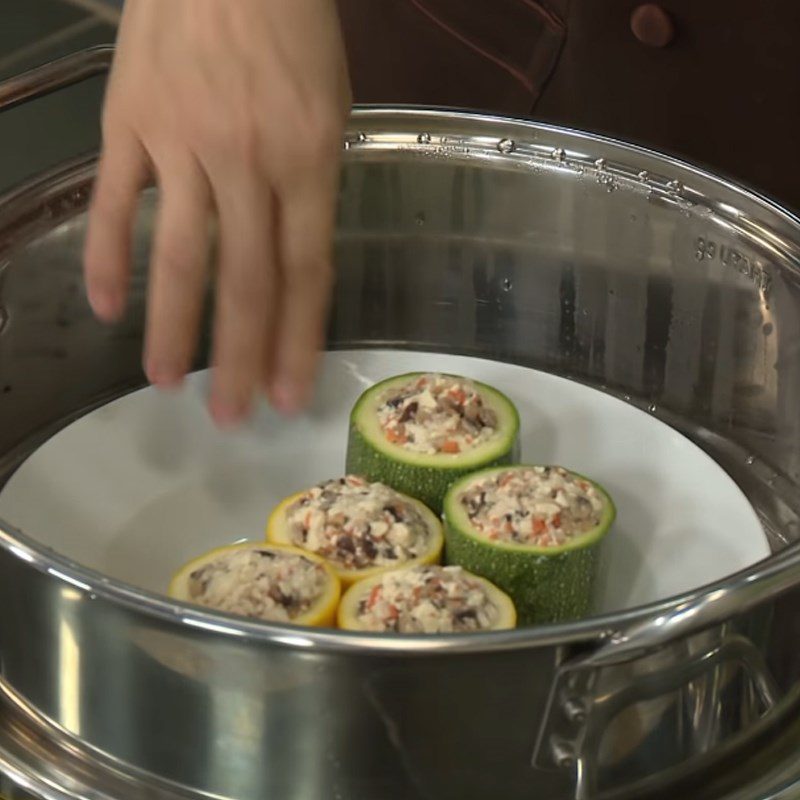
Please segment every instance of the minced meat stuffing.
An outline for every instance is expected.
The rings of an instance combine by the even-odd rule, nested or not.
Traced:
[[[536,467],[528,469],[509,469],[475,481],[461,496],[460,500],[475,530],[492,540],[544,547],[562,545],[571,539],[596,527],[600,522],[604,506],[603,498],[594,485],[560,467]]]
[[[189,591],[192,602],[218,610],[268,621],[290,621],[308,611],[325,589],[329,578],[322,566],[300,555],[264,549],[241,549],[219,554],[214,560],[192,572],[189,579]]]
[[[348,476],[344,478],[323,483],[305,493],[287,509],[286,518],[293,543],[314,552],[348,570],[354,570],[400,564],[425,554],[430,532],[419,510],[392,489],[380,483],[370,483],[357,476]]]
[[[388,390],[377,411],[379,425],[389,442],[402,446],[409,451],[425,454],[457,454],[470,450],[491,439],[497,432],[498,419],[495,411],[486,405],[477,388],[468,380],[430,373],[417,378],[405,385]]]
[[[422,566],[388,572],[373,587],[369,595],[359,603],[358,618],[363,629],[376,632],[421,633],[446,633],[490,630],[497,622],[500,612],[487,593],[485,585],[457,566]]]

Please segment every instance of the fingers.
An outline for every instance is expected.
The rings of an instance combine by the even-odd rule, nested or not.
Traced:
[[[84,252],[84,267],[88,298],[94,312],[101,320],[109,322],[117,320],[124,312],[130,272],[132,231],[140,192],[146,181],[148,172],[148,159],[138,140],[132,133],[121,131],[107,138],[99,166],[89,215],[87,236]]]
[[[153,245],[149,282],[144,364],[148,380],[157,386],[170,387],[180,384],[191,364],[198,333],[206,286],[211,196],[208,182],[198,162],[188,152],[165,159],[167,166],[159,170],[160,207]]]
[[[326,0],[266,3],[256,0],[233,3],[199,3],[195,0],[127,0],[106,108],[105,144],[91,210],[85,254],[86,287],[95,313],[104,320],[117,320],[124,311],[129,280],[132,232],[139,192],[152,169],[158,176],[160,202],[149,273],[144,368],[152,384],[176,386],[190,368],[206,293],[209,224],[212,210],[219,228],[210,410],[219,424],[234,424],[247,416],[257,391],[266,388],[276,406],[285,411],[298,410],[308,399],[324,334],[332,275],[330,249],[341,140],[349,97],[345,54],[335,6]]]
[[[219,264],[216,298],[211,409],[215,421],[221,426],[233,425],[248,415],[256,392],[260,387],[265,363],[272,344],[272,330],[275,304],[276,266],[274,231],[274,202],[266,181],[259,175],[239,169],[226,174],[221,182],[215,180],[220,229]]]
[[[331,244],[333,232],[337,181],[335,163],[329,163],[315,175],[297,176],[296,182],[287,184],[281,199],[279,216],[280,224],[279,236],[281,260],[282,294],[272,378],[269,384],[269,394],[274,406],[286,413],[296,412],[307,403],[311,392],[319,354],[324,341],[330,291],[333,277]]]

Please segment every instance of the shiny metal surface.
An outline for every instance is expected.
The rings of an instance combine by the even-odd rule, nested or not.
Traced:
[[[0,84],[0,109],[4,110],[26,101],[40,97],[50,92],[56,91],[88,78],[105,73],[109,68],[114,52],[113,46],[100,45],[56,60],[31,70],[16,77],[7,80]]]
[[[660,797],[682,792],[693,798],[779,797],[796,777],[790,746],[799,736],[792,723],[800,693],[798,512],[800,508],[800,337],[800,221],[746,192],[670,159],[587,134],[509,120],[408,109],[358,110],[348,137],[337,241],[339,276],[329,340],[331,347],[398,346],[479,355],[549,369],[617,394],[682,429],[730,471],[759,512],[775,556],[720,584],[656,606],[570,625],[483,636],[404,640],[256,625],[190,610],[85,570],[0,521],[0,678],[6,698],[0,717],[0,767],[34,784],[56,767],[62,797],[177,796],[416,799]],[[145,195],[137,236],[132,312],[122,326],[106,330],[93,320],[82,294],[80,255],[93,162],[68,165],[0,202],[0,337],[0,482],[50,433],[100,402],[144,383],[140,365],[145,263],[156,195]]]

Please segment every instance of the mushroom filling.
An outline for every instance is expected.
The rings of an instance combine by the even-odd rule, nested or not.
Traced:
[[[474,530],[491,540],[542,547],[560,546],[598,526],[601,521],[605,503],[600,493],[592,483],[559,467],[536,467],[528,469],[509,469],[474,481],[459,498]]]
[[[425,520],[417,508],[392,489],[380,483],[370,483],[356,476],[348,476],[341,479],[325,482],[306,492],[287,509],[286,516],[292,542],[296,545],[312,551],[348,570],[355,570],[392,565],[396,566],[425,554],[428,545],[430,533]]]
[[[376,632],[428,633],[470,632],[491,629],[498,621],[499,611],[489,595],[485,585],[457,566],[423,566],[385,573],[358,606],[358,620],[364,629]]]
[[[476,386],[469,381],[444,375],[430,374],[419,377],[402,386],[388,390],[377,410],[378,422],[387,440],[410,451],[422,454],[449,454],[454,455],[468,451],[492,439],[497,434],[498,420],[496,412],[486,405]]]
[[[275,552],[268,549],[243,549],[221,554],[207,564],[193,571],[189,578],[189,594],[193,602],[218,610],[269,621],[290,621],[307,612],[325,591],[328,576],[321,565],[299,555]]]

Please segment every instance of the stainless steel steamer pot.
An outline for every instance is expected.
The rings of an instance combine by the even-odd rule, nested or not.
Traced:
[[[266,626],[185,608],[90,571],[0,520],[0,771],[41,798],[179,798],[401,800],[646,797],[755,798],[793,797],[800,689],[800,519],[800,220],[749,191],[672,159],[598,136],[526,122],[450,112],[384,108],[357,110],[347,137],[337,243],[338,278],[330,347],[410,347],[478,355],[551,370],[624,397],[684,431],[734,475],[761,516],[774,556],[739,575],[654,606],[572,624],[483,636],[398,639]],[[40,442],[84,411],[143,383],[140,365],[145,263],[155,195],[146,195],[137,234],[132,316],[120,327],[105,330],[94,321],[83,298],[79,259],[95,159],[83,159],[42,176],[0,201],[0,476],[5,479]],[[5,106],[104,70],[111,51],[102,49],[76,55],[0,87]]]

